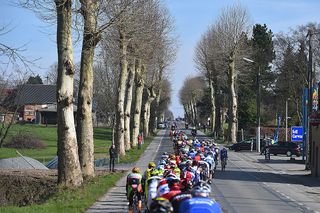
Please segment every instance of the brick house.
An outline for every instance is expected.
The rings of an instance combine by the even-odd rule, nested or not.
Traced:
[[[42,123],[40,117],[37,118],[37,113],[38,111],[51,105],[56,104],[56,85],[31,84],[25,84],[20,86],[19,85],[17,95],[15,99],[15,105],[20,106],[18,111],[19,113],[19,120],[23,122],[38,123]]]

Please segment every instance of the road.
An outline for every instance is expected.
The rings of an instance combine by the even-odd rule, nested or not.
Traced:
[[[259,161],[264,158],[256,153],[246,153],[229,151],[229,158],[226,171],[222,172],[219,164],[215,178],[212,184],[212,190],[211,197],[220,203],[225,213],[254,213],[273,212],[282,213],[315,212],[320,211],[320,207],[318,198],[303,191],[305,187],[295,180],[291,179],[281,171],[273,169],[273,168]],[[172,147],[168,145],[167,141],[168,137],[164,137],[163,144],[159,149],[158,158],[163,151],[172,152]],[[277,156],[278,161],[274,161],[285,167],[286,165],[291,166],[282,158]],[[186,130],[187,134],[190,134],[190,130]],[[255,157],[251,159],[250,155]],[[254,158],[260,158],[258,161]]]
[[[314,212],[308,205],[312,203],[316,205],[316,201],[309,200],[309,198],[301,193],[292,181],[292,180],[285,177],[280,173],[275,172],[271,169],[252,162],[252,160],[241,153],[229,152],[229,159],[226,172],[218,171],[212,185],[213,191],[213,195],[222,206],[224,211],[229,213],[238,212],[257,212],[261,213],[266,212],[276,212],[280,213],[291,212]],[[299,201],[292,197],[300,196]]]
[[[304,165],[290,164],[281,157],[272,157],[272,162],[267,164],[260,155],[256,153],[246,152],[237,152],[229,151],[229,158],[226,170],[222,172],[219,165],[212,185],[212,190],[211,197],[221,204],[224,213],[262,213],[266,212],[271,213],[278,213],[315,212],[320,211],[320,185],[318,179],[314,180],[309,177],[301,177],[301,175],[294,175],[287,173],[290,169],[296,172],[302,169]],[[102,197],[91,207],[87,211],[87,213],[114,212],[128,212],[127,201],[125,195],[125,185],[126,177],[123,177],[111,190]],[[173,149],[169,136],[169,131],[162,130],[150,145],[136,164],[140,169],[145,169],[149,161],[154,160],[157,164],[163,152],[173,153]],[[187,134],[190,134],[190,130],[187,130]],[[199,139],[205,136],[198,136]],[[178,127],[182,128],[182,124]]]

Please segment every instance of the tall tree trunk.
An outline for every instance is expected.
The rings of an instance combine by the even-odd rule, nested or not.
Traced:
[[[57,22],[57,38],[58,60],[57,96],[57,104],[58,126],[57,132],[58,136],[58,183],[67,187],[80,186],[83,181],[79,160],[76,134],[74,122],[73,105],[73,87],[74,69],[73,58],[72,35],[71,31],[72,21],[72,0],[56,0]]]
[[[143,80],[144,70],[144,66],[142,66],[141,61],[142,60],[137,60],[136,69],[135,68],[136,73],[135,78],[135,103],[134,110],[135,108],[134,115],[134,119],[133,123],[134,123],[133,127],[132,136],[132,146],[136,146],[138,142],[137,139],[138,136],[140,131],[140,120],[142,104],[142,100],[144,84],[144,78]]]
[[[127,61],[127,42],[124,35],[120,32],[120,42],[121,56],[121,60],[120,64],[121,70],[118,86],[117,102],[116,121],[116,139],[115,143],[117,150],[118,154],[121,156],[125,155],[124,131],[124,104],[126,88],[127,76],[128,76]]]
[[[235,89],[236,84],[235,79],[235,54],[233,51],[230,55],[229,59],[228,70],[228,84],[230,96],[229,111],[229,125],[228,130],[229,136],[228,134],[229,142],[234,143],[236,143],[237,120],[237,95]]]
[[[148,87],[147,91],[148,95],[147,100],[144,106],[144,135],[147,137],[149,134],[149,128],[150,112],[150,108],[151,104],[155,98],[156,96],[154,90],[151,88],[150,90]]]
[[[209,129],[210,128],[213,133],[215,129],[216,110],[215,95],[215,89],[213,83],[213,81],[209,78],[210,95],[211,105],[212,106],[211,111],[210,121],[210,125]]]
[[[150,116],[150,129],[154,132],[155,129],[156,131],[157,126],[156,126],[159,120],[160,120],[161,114],[159,110],[159,106],[161,97],[162,90],[162,86],[163,72],[164,68],[162,67],[160,67],[158,78],[158,85],[159,83],[158,89],[158,93],[156,95],[154,103],[154,111],[151,111]]]
[[[216,86],[215,93],[217,95],[215,95],[217,98],[215,102],[216,106],[215,109],[216,109],[215,124],[215,130],[214,130],[218,136],[219,137],[223,135],[222,120],[221,106],[222,106],[221,96],[218,91],[217,87]]]
[[[89,0],[87,1],[81,1],[82,6],[82,14],[84,18],[84,29],[82,49],[81,58],[80,79],[78,97],[77,120],[77,128],[78,150],[81,169],[83,174],[84,178],[94,177],[94,146],[93,135],[92,112],[93,81],[93,66],[94,50],[97,43],[99,39],[96,35],[96,30],[97,20],[96,11],[98,7],[98,1]]]
[[[192,104],[193,114],[193,118],[194,116],[193,121],[196,128],[198,125],[197,115],[196,102],[193,98]]]
[[[133,87],[135,75],[135,65],[134,60],[133,62],[130,66],[129,71],[129,76],[127,84],[127,93],[126,97],[125,114],[125,136],[124,134],[125,148],[126,150],[130,150],[131,149],[130,130],[131,111],[132,101],[133,91]]]

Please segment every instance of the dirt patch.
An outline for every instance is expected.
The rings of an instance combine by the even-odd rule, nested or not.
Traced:
[[[20,170],[4,169],[0,171],[0,206],[10,205],[21,206],[44,202],[48,197],[56,191],[57,183],[57,170]]]

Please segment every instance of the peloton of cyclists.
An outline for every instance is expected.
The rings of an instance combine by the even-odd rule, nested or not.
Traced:
[[[182,212],[199,212],[201,208],[205,212],[221,212],[220,205],[208,195],[211,191],[210,185],[213,174],[211,170],[215,169],[219,154],[221,160],[225,158],[224,149],[219,150],[213,142],[207,141],[200,141],[196,139],[189,140],[184,132],[177,132],[177,137],[182,141],[181,146],[175,148],[175,153],[170,154],[166,152],[163,153],[158,163],[150,162],[147,169],[142,177],[138,168],[134,168],[127,178],[127,194],[129,202],[129,212],[131,212],[133,203],[132,196],[137,193],[138,200],[138,210],[141,211],[141,195],[145,197],[146,212],[173,212],[177,213]],[[206,175],[210,176],[208,179]],[[142,182],[143,187],[140,186]],[[177,145],[173,143],[173,146]]]

